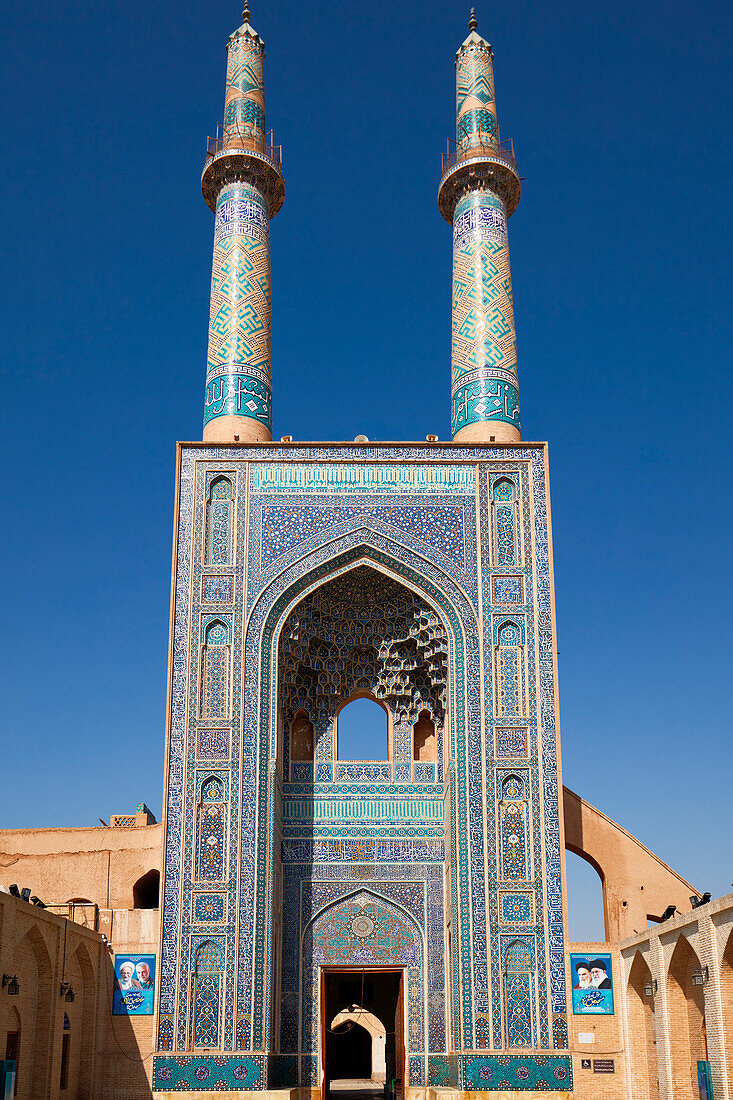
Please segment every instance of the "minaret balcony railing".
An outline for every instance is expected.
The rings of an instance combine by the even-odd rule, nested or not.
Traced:
[[[205,169],[215,157],[229,149],[237,149],[250,150],[256,154],[263,155],[272,162],[277,169],[282,173],[282,145],[274,145],[272,129],[264,135],[264,142],[259,141],[250,133],[246,133],[235,127],[225,128],[219,122],[215,137],[207,137]]]
[[[512,139],[500,140],[479,134],[479,140],[471,145],[458,148],[454,139],[448,139],[447,146],[447,151],[442,154],[441,176],[444,175],[462,161],[475,157],[488,157],[509,167],[513,172],[517,173],[517,167]]]
[[[479,133],[474,143],[460,148],[449,138],[447,151],[442,158],[442,173],[438,191],[439,212],[452,225],[456,202],[465,191],[473,187],[489,185],[504,201],[507,215],[511,216],[518,205],[521,187],[521,178],[518,173],[512,140],[501,141],[498,132],[490,136]]]
[[[285,193],[282,166],[282,146],[274,146],[272,131],[265,134],[241,130],[234,127],[225,128],[219,123],[216,136],[207,138],[206,158],[202,174],[202,192],[205,200],[212,211],[216,209],[217,197],[221,188],[225,183],[237,179],[245,179],[257,186],[268,199],[271,220],[283,205]]]

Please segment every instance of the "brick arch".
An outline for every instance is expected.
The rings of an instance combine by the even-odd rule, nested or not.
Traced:
[[[680,935],[671,956],[667,973],[667,998],[669,1021],[673,1092],[675,1100],[698,1100],[696,1061],[708,1058],[705,1028],[704,989],[702,985],[694,985],[692,980],[693,972],[701,968],[699,957],[685,935]]]
[[[53,986],[53,970],[48,948],[38,926],[33,924],[16,949],[16,961],[29,961],[24,968],[23,980],[35,980],[35,988],[32,1002],[23,997],[24,1003],[28,1005],[31,1016],[24,1030],[21,1058],[23,1062],[19,1076],[18,1095],[21,1100],[45,1096],[52,1059],[51,1054],[52,1016],[57,1004]]]
[[[659,920],[667,905],[674,904],[681,910],[689,910],[689,897],[698,891],[621,826],[565,786],[563,792],[565,848],[592,865],[601,879],[603,897],[605,940],[615,942],[646,930],[648,919]]]
[[[729,1074],[733,1075],[733,929],[731,931],[721,957],[720,974],[721,1000],[723,1011],[726,1062]]]
[[[655,1006],[654,997],[647,994],[646,988],[652,981],[652,976],[642,952],[636,951],[629,973],[627,985],[628,1025],[632,1079],[638,1092],[637,1100],[659,1100],[659,1086],[655,1024]]]
[[[96,998],[97,982],[94,966],[87,946],[82,941],[77,948],[74,956],[81,979],[80,988],[75,991],[81,1002],[80,1011],[77,1015],[80,1019],[80,1034],[76,1037],[79,1045],[78,1078],[77,1094],[78,1100],[94,1100],[93,1088],[94,1084],[93,1076],[95,1053]]]

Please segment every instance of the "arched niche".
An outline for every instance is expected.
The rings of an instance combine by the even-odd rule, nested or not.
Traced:
[[[424,952],[422,931],[412,916],[391,901],[368,890],[362,890],[336,900],[315,916],[304,931],[301,955],[303,997],[301,1005],[303,1034],[317,1034],[319,1026],[319,973],[321,967],[336,966],[350,968],[404,968],[405,980],[413,990],[420,990],[420,997],[411,995],[406,1006],[409,1033],[419,1043],[423,1042],[425,997]]]
[[[151,869],[139,878],[133,886],[133,908],[138,909],[155,909],[159,907],[160,885],[160,872],[156,869]]]
[[[413,726],[413,758],[415,762],[434,763],[437,759],[437,744],[435,723],[428,709],[423,709],[419,714],[416,722]]]
[[[659,1085],[657,1059],[655,1012],[652,975],[642,953],[637,950],[630,969],[627,986],[627,1005],[632,1079],[639,1094],[637,1100],[659,1100]]]
[[[52,1020],[47,1006],[56,1003],[53,997],[53,971],[50,954],[42,934],[37,926],[33,925],[16,948],[14,969],[18,972],[21,988],[27,983],[28,993],[23,998],[23,1004],[28,1006],[34,1023],[24,1029],[24,1039],[21,1052],[23,1080],[19,1079],[18,1090],[24,1089],[27,1097],[45,1096],[48,1083],[49,1067],[48,1053]]]
[[[312,762],[314,757],[314,747],[315,747],[313,722],[309,718],[307,711],[301,708],[296,712],[290,725],[290,759],[295,762]]]
[[[684,935],[680,935],[671,956],[667,976],[667,1000],[669,1013],[670,1047],[672,1058],[672,1080],[675,1100],[697,1100],[698,1091],[696,1062],[707,1059],[707,1046],[705,1020],[704,987],[693,982],[693,975],[701,970],[700,960],[689,941]]]

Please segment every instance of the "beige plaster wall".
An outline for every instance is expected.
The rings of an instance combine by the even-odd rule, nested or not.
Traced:
[[[128,828],[116,827],[59,828],[0,830],[0,885],[18,884],[21,888],[27,886],[47,904],[59,905],[77,898],[85,898],[102,909],[133,908],[133,885],[151,868],[160,871],[162,863],[162,825],[155,824]]]
[[[587,860],[598,872],[602,883],[606,940],[615,943],[628,936],[645,932],[648,916],[659,918],[670,903],[682,910],[690,908],[689,898],[697,890],[618,824],[564,786],[563,791],[565,848]]]

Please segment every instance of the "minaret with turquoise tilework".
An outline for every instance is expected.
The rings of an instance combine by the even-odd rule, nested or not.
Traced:
[[[215,225],[203,439],[216,442],[258,442],[272,439],[271,292],[269,223],[282,206],[285,197],[280,154],[265,131],[264,78],[264,43],[250,24],[249,3],[243,11],[243,23],[229,38],[224,122],[215,140],[209,142],[201,186],[205,200],[215,214]]]
[[[457,118],[456,148],[444,157],[444,169],[439,190],[439,209],[453,228],[452,367],[452,439],[464,442],[512,442],[521,439],[515,329],[506,221],[520,202],[520,182],[512,149],[500,141],[496,112],[491,45],[477,33],[477,23],[472,9],[468,35],[456,54]]]

